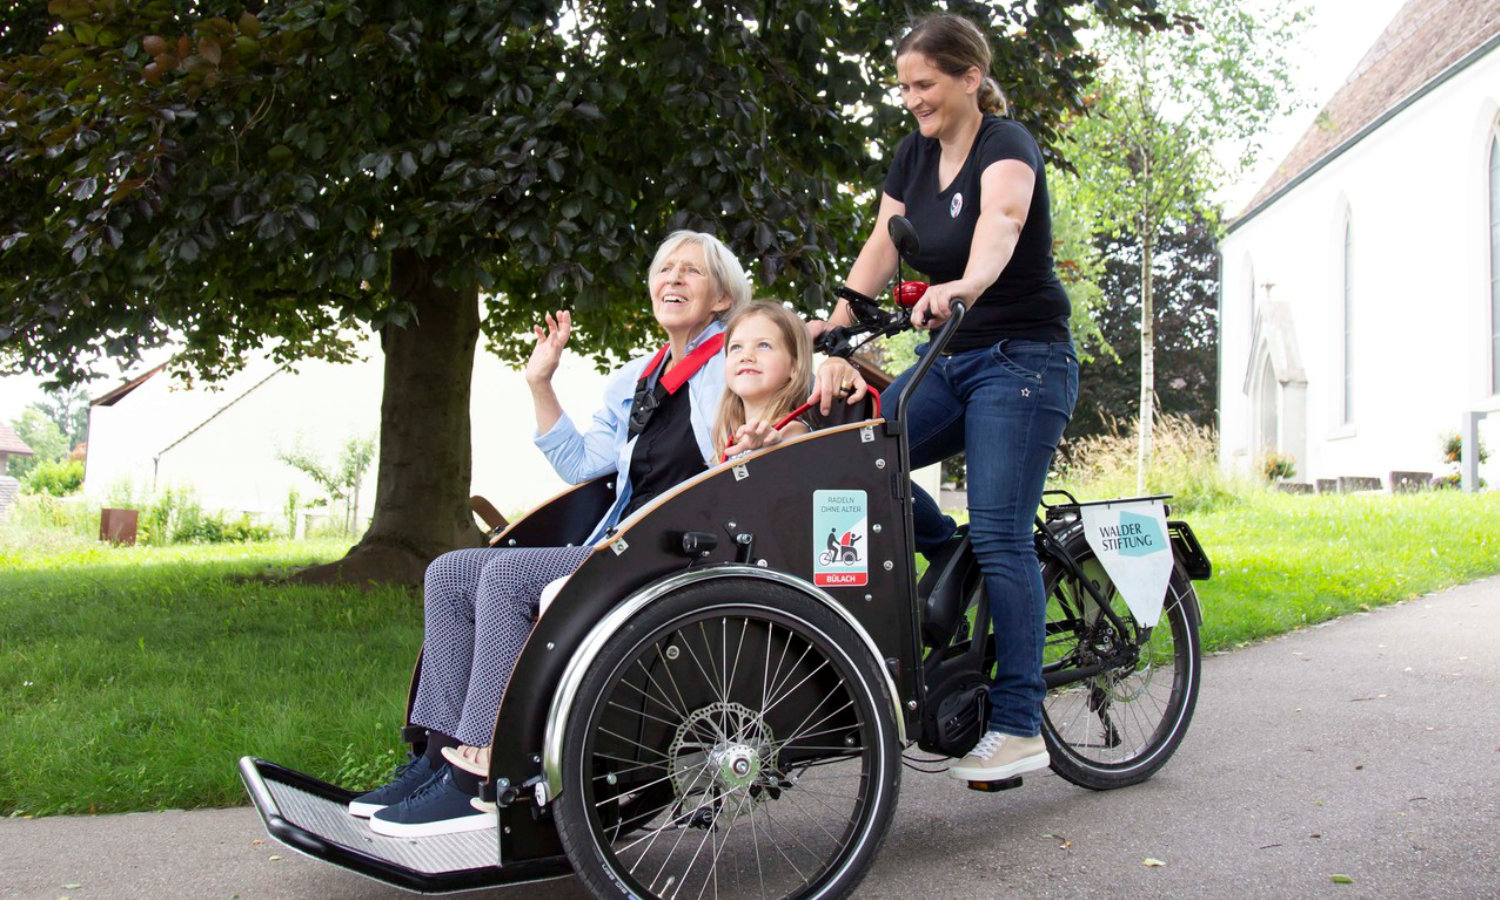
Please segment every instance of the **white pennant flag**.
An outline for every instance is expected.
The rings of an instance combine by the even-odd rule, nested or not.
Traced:
[[[1159,620],[1173,566],[1173,556],[1161,497],[1080,504],[1085,533],[1088,543],[1119,591],[1136,622],[1145,627],[1153,627]]]

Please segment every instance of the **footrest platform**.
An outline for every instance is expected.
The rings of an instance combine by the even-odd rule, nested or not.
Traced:
[[[387,884],[420,893],[443,893],[562,877],[573,874],[565,856],[501,865],[499,838],[494,829],[414,839],[394,838],[373,834],[366,820],[349,815],[347,805],[355,793],[255,757],[244,757],[239,764],[240,774],[270,836],[298,852],[351,870]]]

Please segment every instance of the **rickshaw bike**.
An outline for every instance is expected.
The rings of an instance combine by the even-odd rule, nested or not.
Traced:
[[[444,893],[575,875],[599,897],[833,898],[850,894],[875,858],[895,810],[907,747],[955,758],[970,749],[986,729],[987,675],[995,655],[979,569],[963,527],[918,575],[914,560],[905,411],[915,388],[964,315],[957,304],[905,389],[882,412],[878,395],[793,439],[706,470],[622,521],[552,596],[519,658],[500,706],[482,799],[496,805],[496,828],[413,840],[379,836],[345,810],[356,792],[254,757],[241,759],[240,773],[271,837],[300,852],[413,892]],[[1151,628],[1138,623],[1083,535],[1082,504],[1066,493],[1049,492],[1034,532],[1048,596],[1043,734],[1055,774],[1086,789],[1105,790],[1145,781],[1167,761],[1183,738],[1196,703],[1200,672],[1199,607],[1191,581],[1210,577],[1211,565],[1186,522],[1168,521],[1173,560],[1161,617]],[[558,546],[582,540],[614,496],[607,477],[567,490],[495,535],[493,547]],[[819,349],[846,356],[865,340],[909,327],[906,310],[923,286],[898,279],[894,309],[850,292],[856,324],[824,334]],[[893,220],[891,235],[909,258],[917,240],[905,220]],[[859,552],[829,554],[829,533],[840,535]],[[420,754],[426,732],[408,725],[402,736]],[[1020,785],[1018,777],[969,787],[997,791]]]

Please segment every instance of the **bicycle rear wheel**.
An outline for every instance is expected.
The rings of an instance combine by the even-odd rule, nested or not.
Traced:
[[[1198,632],[1200,615],[1196,593],[1180,566],[1173,569],[1160,621],[1153,627],[1142,627],[1132,616],[1116,588],[1080,532],[1064,543],[1067,550],[1125,626],[1123,631],[1102,613],[1100,604],[1062,563],[1047,559],[1043,573],[1048,599],[1044,672],[1050,688],[1044,702],[1042,733],[1050,754],[1052,770],[1071,783],[1098,791],[1133,785],[1151,777],[1174,753],[1189,725],[1198,695],[1201,655]]]

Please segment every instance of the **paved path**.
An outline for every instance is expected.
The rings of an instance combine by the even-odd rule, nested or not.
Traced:
[[[971,793],[942,776],[907,773],[895,824],[860,898],[1201,897],[1500,898],[1500,579],[1492,579],[1312,629],[1207,660],[1198,714],[1178,755],[1154,780],[1133,789],[1099,795],[1050,777],[1031,778],[1022,789],[998,795]],[[382,900],[413,896],[304,858],[267,839],[251,809],[0,821],[0,898],[285,898]],[[569,880],[466,895],[497,900],[572,900],[584,894]],[[1141,865],[1147,857],[1166,862],[1161,868]],[[1351,884],[1332,883],[1334,874],[1349,876]]]

